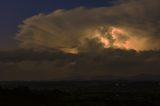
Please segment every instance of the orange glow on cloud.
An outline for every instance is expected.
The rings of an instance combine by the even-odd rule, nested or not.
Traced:
[[[128,50],[132,49],[138,51],[144,50],[146,42],[147,42],[147,40],[141,37],[136,36],[132,36],[134,35],[132,34],[127,30],[121,28],[115,27],[100,27],[100,28],[93,31],[92,29],[92,32],[88,33],[89,35],[91,34],[92,36],[88,36],[89,39],[95,39],[95,41],[99,44],[101,44],[104,49],[108,48],[112,48],[117,49],[115,48],[121,49]],[[74,54],[78,54],[80,51],[81,50],[77,47],[73,48],[69,48],[69,47],[67,48],[58,48],[62,51],[66,53]]]
[[[78,52],[77,48],[61,48],[62,51],[66,53],[74,54],[78,54]]]
[[[105,29],[103,26],[101,29],[95,31],[94,39],[95,38],[97,38],[100,43],[102,44],[104,48],[111,48],[109,47],[117,48],[126,49],[130,49],[128,42],[129,44],[129,37],[127,33],[127,32],[124,31],[124,30],[114,27],[110,27],[109,29]]]
[[[104,48],[108,48],[109,46],[109,40],[104,37],[100,37],[100,42],[104,44]]]

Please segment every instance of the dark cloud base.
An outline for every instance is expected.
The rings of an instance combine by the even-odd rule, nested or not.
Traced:
[[[100,80],[107,79],[112,76],[113,77],[121,78],[124,77],[136,76],[144,74],[145,75],[160,75],[160,51],[149,51],[137,52],[133,50],[125,51],[126,50],[114,49],[107,49],[102,52],[96,53],[81,53],[76,55],[70,54],[66,54],[62,52],[55,50],[49,51],[46,52],[21,50],[9,52],[0,52],[0,80]]]

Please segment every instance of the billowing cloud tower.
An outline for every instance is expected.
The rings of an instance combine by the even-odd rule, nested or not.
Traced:
[[[91,48],[95,50],[99,50],[99,47],[104,49],[109,48],[132,49],[139,51],[146,50],[153,50],[160,49],[160,36],[159,31],[160,27],[160,22],[159,18],[160,16],[159,12],[160,6],[160,0],[135,0],[133,1],[129,1],[114,5],[115,6],[88,9],[86,8],[78,8],[67,10],[60,9],[53,12],[49,14],[39,14],[24,20],[23,24],[19,26],[20,30],[16,37],[16,38],[20,43],[21,47],[25,48],[34,49],[46,49],[44,50],[53,49],[57,49],[65,52],[76,53],[85,51],[89,51]],[[88,46],[92,43],[93,47]]]

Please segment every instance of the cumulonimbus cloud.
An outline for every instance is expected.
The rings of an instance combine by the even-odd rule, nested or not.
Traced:
[[[128,1],[126,0],[125,2],[109,7],[91,8],[93,9],[81,8],[77,8],[68,10],[60,9],[53,12],[49,14],[39,14],[31,17],[27,19],[19,26],[20,30],[16,37],[20,42],[21,47],[25,48],[34,49],[58,49],[64,51],[68,51],[72,53],[76,53],[79,51],[98,50],[97,47],[99,47],[99,42],[97,42],[97,39],[91,39],[96,37],[94,31],[101,27],[105,27],[108,28],[113,27],[122,29],[128,33],[129,39],[128,37],[129,44],[128,44],[131,49],[140,50],[151,50],[160,49],[160,32],[159,34],[160,26],[160,19],[159,21],[160,16],[159,12],[160,8],[160,0],[142,0]],[[92,44],[89,44],[89,42],[93,42],[93,46],[91,47]]]

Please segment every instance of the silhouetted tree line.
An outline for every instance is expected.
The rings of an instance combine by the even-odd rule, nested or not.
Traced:
[[[124,92],[107,92],[102,94],[98,93],[93,93],[87,94],[89,93],[83,93],[83,91],[69,92],[64,91],[56,89],[54,90],[34,90],[24,86],[19,86],[19,87],[11,89],[5,88],[0,87],[0,106],[159,106],[160,104],[159,100],[160,96],[159,94],[148,94],[144,93]],[[129,97],[131,96],[135,98],[133,98]]]

